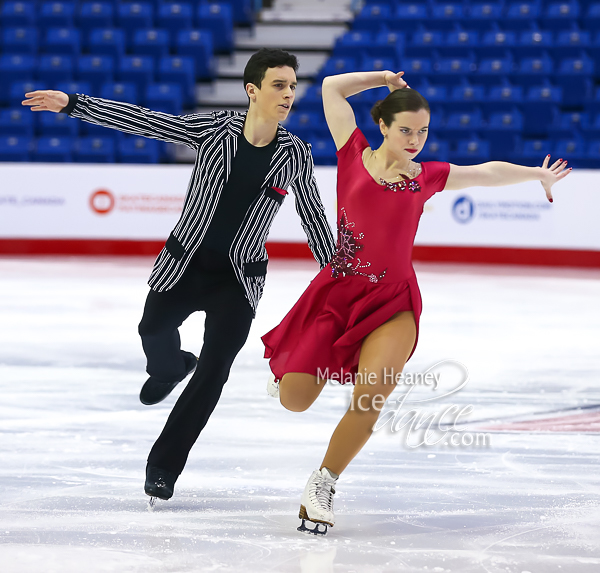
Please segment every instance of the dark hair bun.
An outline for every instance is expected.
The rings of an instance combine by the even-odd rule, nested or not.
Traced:
[[[379,125],[379,121],[381,117],[381,106],[383,102],[383,100],[378,100],[373,106],[371,110],[371,115],[373,119],[374,122],[378,125]]]

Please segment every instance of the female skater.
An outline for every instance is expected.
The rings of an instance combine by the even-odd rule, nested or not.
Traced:
[[[313,472],[302,495],[299,517],[303,520],[299,530],[323,535],[334,524],[333,497],[338,477],[366,443],[386,400],[394,388],[388,374],[399,375],[417,346],[421,298],[411,259],[414,238],[425,201],[442,189],[455,190],[475,186],[502,186],[538,179],[552,203],[551,187],[571,171],[561,159],[549,167],[549,156],[545,157],[542,167],[529,167],[494,161],[472,166],[459,166],[443,162],[413,162],[427,141],[430,110],[427,101],[416,91],[409,88],[398,72],[352,72],[329,77],[323,81],[322,96],[327,123],[338,150],[337,199],[338,236],[336,252],[328,266],[319,273],[281,323],[262,338],[273,375],[269,382],[269,394],[279,397],[282,405],[290,411],[304,411],[316,400],[328,379],[355,383],[350,405],[334,432],[319,470]],[[357,126],[353,111],[346,98],[363,91],[387,85],[391,92],[384,100],[376,103],[371,112],[384,137],[382,145],[373,151]],[[305,527],[305,520],[316,523],[313,529]]]

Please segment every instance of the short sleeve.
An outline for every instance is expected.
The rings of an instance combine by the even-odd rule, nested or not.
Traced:
[[[425,163],[426,167],[425,180],[425,186],[427,197],[428,199],[438,192],[443,190],[446,184],[450,170],[450,164],[447,162],[431,161]]]
[[[343,147],[336,152],[339,163],[344,162],[350,162],[354,160],[357,155],[361,154],[361,160],[362,158],[362,153],[365,148],[369,147],[369,143],[360,129],[357,127],[353,132],[348,140]]]

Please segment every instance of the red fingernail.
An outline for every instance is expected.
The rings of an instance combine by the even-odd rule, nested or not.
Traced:
[[[562,157],[561,159],[560,157],[558,161],[562,161]]]
[[[552,203],[553,203],[553,199],[551,198],[548,200]]]
[[[547,157],[550,157],[550,154],[548,154]]]

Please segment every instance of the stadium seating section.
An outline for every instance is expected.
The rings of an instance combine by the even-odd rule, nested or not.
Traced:
[[[428,142],[418,160],[438,160],[464,164],[492,160],[510,161],[539,166],[546,154],[567,158],[573,167],[600,168],[600,0],[544,1],[472,1],[444,2],[439,0],[419,2],[383,0],[367,1],[348,32],[337,40],[331,57],[322,69],[315,83],[297,105],[287,124],[313,146],[316,163],[335,164],[335,149],[331,146],[324,120],[319,87],[323,76],[357,70],[404,70],[408,84],[423,94],[430,103],[432,114]],[[360,127],[373,146],[381,143],[381,134],[369,115],[372,104],[390,93],[383,88],[366,92],[350,98]]]
[[[180,2],[149,0],[134,2],[103,0],[99,2],[71,1],[3,1],[0,10],[0,161],[152,162],[169,161],[165,145],[157,141],[127,136],[113,130],[96,127],[60,114],[34,113],[20,105],[26,92],[41,89],[55,89],[71,93],[81,93],[139,104],[151,109],[173,114],[180,114],[195,107],[195,83],[215,79],[215,53],[230,53],[233,49],[233,25],[251,25],[253,18],[253,0],[202,1]]]

